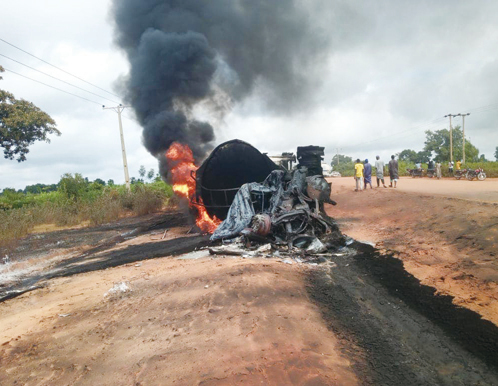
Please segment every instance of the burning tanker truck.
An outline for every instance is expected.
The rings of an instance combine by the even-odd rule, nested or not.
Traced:
[[[297,249],[310,254],[318,254],[341,247],[345,241],[334,220],[324,212],[324,203],[336,205],[330,198],[331,184],[324,179],[321,164],[325,148],[316,146],[297,147],[297,166],[290,170],[276,164],[267,156],[246,142],[239,140],[231,140],[216,147],[200,167],[196,167],[192,153],[188,147],[174,142],[166,153],[170,173],[170,177],[175,193],[187,199],[193,212],[196,212],[196,223],[202,232],[212,233],[211,241],[228,243],[237,240],[248,248],[256,248],[260,244],[269,245],[276,250],[291,252]]]

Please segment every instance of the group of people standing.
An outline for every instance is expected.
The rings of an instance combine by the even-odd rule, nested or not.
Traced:
[[[367,159],[362,163],[358,158],[355,164],[355,171],[354,176],[356,183],[356,187],[355,191],[362,191],[363,189],[367,189],[368,184],[372,190],[372,166]],[[394,187],[395,189],[399,178],[398,169],[398,163],[394,155],[392,155],[388,165],[388,169],[390,178],[390,183],[389,187]],[[376,172],[377,187],[380,187],[380,182],[382,182],[383,187],[387,188],[384,179],[384,174],[385,164],[380,158],[380,156],[376,156],[375,166]]]

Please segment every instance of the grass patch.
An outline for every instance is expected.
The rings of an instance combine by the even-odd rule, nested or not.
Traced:
[[[95,226],[115,221],[121,217],[129,215],[141,215],[156,212],[169,205],[173,196],[173,190],[169,185],[161,181],[157,181],[149,184],[138,183],[133,185],[131,191],[120,185],[115,185],[106,187],[96,184],[82,184],[79,178],[76,187],[71,185],[71,177],[65,174],[66,183],[62,188],[55,192],[32,194],[9,192],[0,196],[0,254],[5,254],[15,247],[18,240],[32,232],[42,232],[58,230],[76,226]]]

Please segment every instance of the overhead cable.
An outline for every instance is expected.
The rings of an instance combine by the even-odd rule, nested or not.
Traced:
[[[54,79],[78,89],[99,97],[111,102],[120,104],[117,102],[101,95],[92,92],[75,85],[71,83],[58,78],[39,70],[7,56],[2,54],[0,54],[0,56],[4,57],[8,59],[24,66],[40,73]]]
[[[101,106],[102,104],[93,100],[91,100],[73,93],[69,92],[42,82],[10,70],[4,67],[4,70],[17,75],[35,82],[46,86],[51,88],[65,93],[79,98],[84,100],[98,105]]]
[[[22,49],[13,44],[8,42],[0,37],[0,41],[1,41],[25,53],[61,71],[83,82],[88,84],[116,97],[120,98],[121,97],[117,95],[100,87],[89,82],[83,79],[82,78],[70,73],[69,72],[46,61]]]

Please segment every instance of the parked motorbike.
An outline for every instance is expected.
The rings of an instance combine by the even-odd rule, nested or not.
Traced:
[[[465,177],[467,173],[467,169],[463,169],[459,170],[455,170],[454,175],[454,177],[458,180],[459,180],[463,177]]]
[[[486,178],[486,174],[485,174],[483,169],[482,168],[478,168],[476,169],[471,169],[467,170],[466,177],[469,181],[471,181],[475,178],[476,178],[481,181],[485,180]]]
[[[412,178],[419,177],[423,177],[423,169],[407,169],[407,171]]]
[[[432,178],[436,175],[436,170],[434,169],[427,169],[427,177]]]

